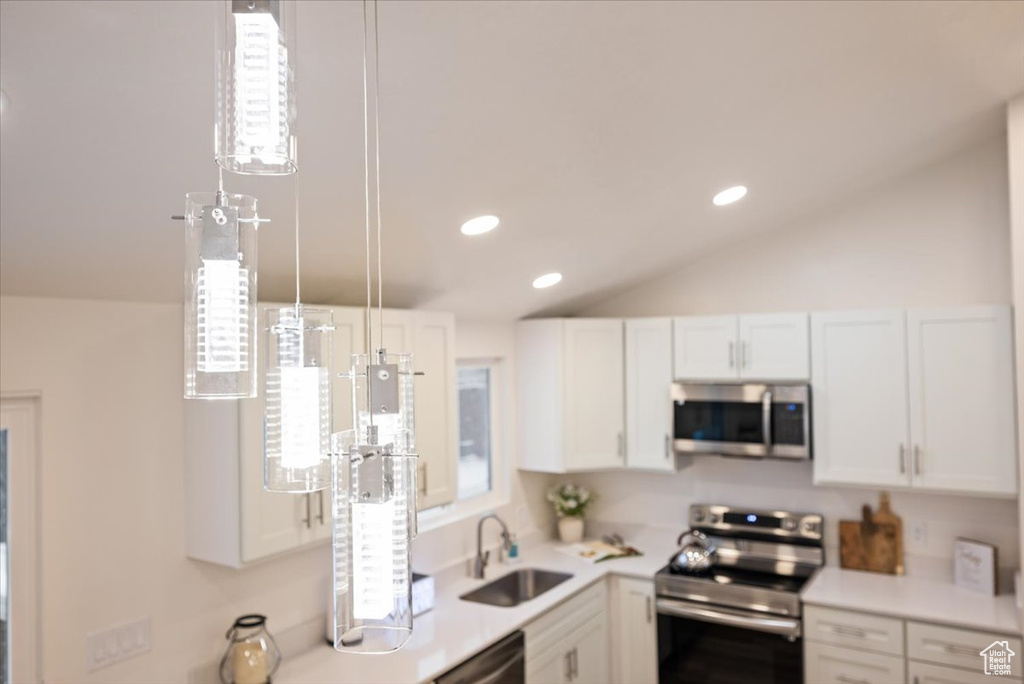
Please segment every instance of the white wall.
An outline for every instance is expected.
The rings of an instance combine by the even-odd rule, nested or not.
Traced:
[[[807,218],[788,228],[769,232],[682,265],[677,270],[584,310],[579,315],[620,316],[754,312],[793,310],[1001,303],[1010,302],[1007,160],[1006,139],[998,138],[961,152],[818,215]],[[743,201],[722,211],[753,211],[755,205]],[[758,189],[751,188],[751,200]]]
[[[1011,302],[1006,139],[996,139],[964,151],[793,226],[717,252],[579,313],[594,316],[630,316],[997,303]],[[810,464],[738,461],[714,457],[698,459],[675,477],[632,473],[579,477],[601,494],[594,515],[604,520],[649,522],[667,519],[683,528],[689,503],[719,503],[802,509],[827,516],[831,562],[839,562],[834,548],[837,519],[858,519],[861,503],[878,504],[876,491],[812,487]],[[990,541],[999,545],[1000,564],[1007,568],[1019,567],[1021,548],[1016,501],[894,492],[893,508],[904,518],[909,574],[948,575],[953,540],[957,535]],[[909,528],[916,522],[927,522],[927,541],[913,545]]]
[[[238,571],[187,559],[184,553],[183,402],[181,398],[182,308],[172,305],[40,299],[0,297],[0,393],[30,390],[41,392],[41,502],[43,674],[47,682],[186,682],[190,670],[220,656],[225,631],[237,615],[250,611],[268,614],[270,630],[278,633],[316,618],[324,612],[331,563],[329,546],[314,548]],[[152,652],[87,675],[85,634],[145,616],[152,618]],[[470,521],[423,533],[414,545],[415,568],[429,571],[467,555]],[[482,325],[457,330],[459,355],[502,357],[511,348],[511,328],[491,330]],[[539,501],[544,476],[514,476],[509,517],[519,511],[525,496]],[[536,509],[546,530],[547,511]],[[519,519],[531,524],[528,508]]]
[[[1017,314],[1015,318],[1017,371],[1019,472],[1022,492],[1024,489],[1024,93],[1009,102],[1007,110],[1007,122],[1010,201],[1010,218],[1013,272],[1013,302]],[[1024,625],[1024,600],[1017,600],[1021,618]],[[1023,532],[1024,528],[1024,506],[1019,512]]]

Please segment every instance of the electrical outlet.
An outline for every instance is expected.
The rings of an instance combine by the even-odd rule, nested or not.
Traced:
[[[88,633],[86,641],[86,651],[87,671],[91,672],[150,651],[150,618],[146,617],[135,621],[114,626],[102,631]]]
[[[918,549],[923,549],[927,547],[928,543],[928,530],[926,521],[914,521],[910,527],[910,547]]]

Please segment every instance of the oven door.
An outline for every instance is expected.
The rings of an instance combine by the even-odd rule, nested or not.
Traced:
[[[658,626],[659,684],[803,684],[801,620],[663,598],[657,598]]]
[[[672,396],[674,407],[674,449],[681,453],[703,453],[764,458],[769,455],[772,441],[771,428],[771,393],[767,385],[752,384],[738,385],[690,384],[677,382],[672,385]]]

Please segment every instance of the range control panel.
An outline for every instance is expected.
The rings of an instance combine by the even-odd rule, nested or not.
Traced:
[[[789,538],[816,540],[821,540],[823,531],[823,517],[817,514],[797,513],[774,510],[751,510],[719,505],[695,504],[690,506],[690,523],[692,527],[707,528],[729,532],[751,532]]]

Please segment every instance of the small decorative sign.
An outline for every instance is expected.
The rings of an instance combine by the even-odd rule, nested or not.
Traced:
[[[987,595],[994,596],[997,592],[997,548],[993,545],[968,539],[958,538],[955,543],[954,552],[954,581],[956,586]]]

